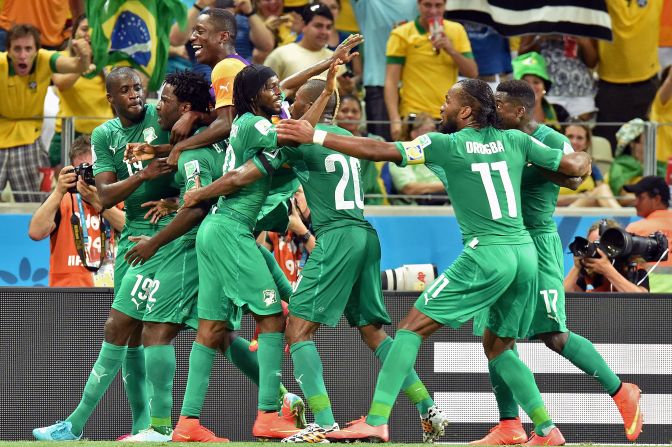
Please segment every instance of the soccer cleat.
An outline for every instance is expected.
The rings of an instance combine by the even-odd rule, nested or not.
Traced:
[[[132,433],[128,433],[123,435],[122,435],[115,439],[117,440],[114,441],[124,441],[130,437],[133,436]]]
[[[389,428],[387,423],[379,426],[372,426],[366,423],[366,419],[363,415],[360,419],[351,422],[344,428],[327,434],[327,439],[339,442],[345,442],[361,440],[366,440],[370,442],[389,442]]]
[[[539,436],[533,431],[528,441],[522,445],[529,446],[561,446],[565,444],[565,440],[563,436],[557,427],[554,427],[547,436]]]
[[[437,439],[445,433],[445,428],[449,422],[447,416],[435,405],[434,405],[428,409],[427,417],[421,417],[421,423],[423,431],[423,443],[434,443],[436,439]]]
[[[200,420],[197,418],[188,418],[185,416],[180,416],[177,425],[172,434],[172,442],[229,442],[229,439],[217,437],[214,433],[200,424]]]
[[[282,399],[281,407],[279,415],[283,418],[292,421],[297,428],[302,429],[307,426],[305,415],[305,405],[303,401],[299,396],[292,393],[285,393]]]
[[[643,419],[643,415],[641,411],[640,404],[641,391],[637,385],[628,383],[622,383],[621,388],[613,398],[617,406],[623,420],[627,439],[634,442],[639,436],[642,430]]]
[[[157,431],[152,427],[148,427],[150,428],[142,430],[140,432],[134,435],[128,437],[123,440],[129,442],[168,442],[172,440],[172,429],[169,434],[164,434]]]
[[[82,435],[77,436],[72,433],[72,423],[67,421],[58,421],[54,424],[46,427],[35,428],[32,433],[36,440],[45,441],[75,441],[81,439]]]
[[[259,410],[257,413],[257,417],[254,423],[252,431],[252,435],[260,440],[275,439],[283,439],[300,431],[297,427],[294,418],[288,419],[281,417],[278,412],[266,412]]]
[[[282,443],[328,443],[327,434],[338,430],[340,429],[336,422],[331,428],[325,428],[315,423],[310,423],[304,429],[293,435],[287,437],[281,440]]]
[[[521,444],[527,442],[528,437],[519,418],[507,420],[502,420],[494,427],[490,431],[484,438],[469,443],[472,445],[512,445]]]

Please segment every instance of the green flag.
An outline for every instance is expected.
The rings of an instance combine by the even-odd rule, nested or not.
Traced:
[[[99,69],[112,65],[129,65],[141,71],[149,77],[149,90],[157,90],[163,81],[168,60],[170,28],[176,20],[181,26],[186,26],[186,6],[179,0],[86,0],[86,10],[91,32],[91,43],[94,61]]]

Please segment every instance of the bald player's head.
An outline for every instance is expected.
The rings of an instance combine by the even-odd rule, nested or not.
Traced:
[[[292,118],[298,119],[305,114],[310,107],[318,98],[324,90],[326,86],[326,80],[318,78],[313,78],[306,82],[296,93],[294,102],[290,110]],[[336,116],[338,104],[338,93],[334,91],[328,101],[322,116],[324,119],[331,120]]]
[[[118,116],[123,119],[133,122],[141,120],[144,115],[144,93],[141,78],[137,71],[129,67],[119,67],[112,70],[106,77],[106,84],[107,98]]]

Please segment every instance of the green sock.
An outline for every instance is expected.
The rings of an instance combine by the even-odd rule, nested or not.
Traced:
[[[493,392],[495,396],[499,413],[500,420],[503,419],[517,418],[519,415],[519,406],[515,399],[511,390],[493,366],[490,361],[488,365],[490,381],[492,386]],[[514,344],[513,352],[518,358],[517,346],[518,345]]]
[[[258,339],[259,344],[257,356],[259,364],[259,379],[258,402],[258,409],[268,411],[278,411],[278,402],[277,397],[281,379],[282,357],[284,349],[284,335],[278,331],[273,333],[260,333]]]
[[[181,412],[180,415],[187,416],[199,417],[208,389],[210,376],[215,356],[216,351],[198,343],[194,342],[190,353],[188,378]]]
[[[66,420],[72,423],[72,433],[78,436],[81,435],[84,426],[90,417],[101,398],[119,371],[127,350],[127,346],[117,346],[103,341],[99,355],[93,367],[85,386],[81,400],[78,406]]]
[[[402,391],[416,407],[421,415],[426,415],[430,407],[434,406],[434,402],[429,393],[414,369],[406,376],[402,385]],[[388,354],[393,342],[392,337],[387,337],[376,349],[374,353],[381,363],[383,364]]]
[[[158,429],[160,427],[172,427],[171,417],[171,413],[173,401],[173,383],[176,367],[176,363],[175,350],[173,345],[158,345],[150,346],[145,348],[145,356],[147,379],[149,385],[150,393],[149,397],[151,404],[150,412],[151,420],[151,426]]]
[[[243,337],[237,336],[230,345],[224,354],[228,360],[232,363],[256,385],[259,386],[259,369],[257,353],[249,350],[250,342]],[[281,382],[278,392],[278,405],[281,406],[284,395],[288,392],[284,385]]]
[[[554,426],[546,410],[540,393],[536,384],[532,373],[526,365],[518,358],[512,350],[507,350],[489,362],[494,370],[508,386],[513,393],[515,399],[531,419],[535,426],[535,432],[541,436],[545,436],[550,430]]]
[[[149,404],[145,366],[144,349],[143,345],[138,347],[128,347],[126,356],[122,365],[122,374],[124,386],[131,410],[132,416],[132,433],[136,434],[141,430],[149,428],[150,424],[150,419]]]
[[[621,382],[617,375],[612,371],[590,341],[579,335],[572,332],[569,332],[567,341],[561,355],[587,374],[595,378],[611,396],[620,388]]]
[[[397,331],[394,341],[388,354],[394,361],[385,362],[379,374],[372,403],[366,421],[369,425],[376,426],[386,424],[389,419],[390,412],[405,379],[413,368],[416,360],[418,351],[422,342],[422,337],[414,332],[402,329]]]
[[[314,342],[310,341],[297,342],[290,346],[290,352],[294,368],[294,375],[303,392],[306,397],[309,406],[315,417],[315,423],[323,427],[331,427],[335,422],[329,397],[324,383],[322,363]]]

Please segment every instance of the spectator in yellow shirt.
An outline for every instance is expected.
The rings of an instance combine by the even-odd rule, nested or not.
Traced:
[[[39,139],[41,131],[42,120],[43,106],[48,87],[53,73],[81,73],[89,70],[91,61],[91,50],[85,40],[75,40],[72,45],[74,57],[62,56],[55,52],[40,48],[40,33],[33,25],[17,24],[12,27],[7,36],[8,52],[0,52],[0,133],[2,137],[0,144],[0,190],[4,189],[9,180],[14,193],[14,197],[17,202],[40,201],[40,194],[36,193],[39,189],[40,179],[38,168],[48,165],[48,156]]]
[[[659,163],[665,164],[672,157],[672,67],[668,65],[663,71],[663,81],[655,97],[651,109],[650,120],[659,123],[665,123],[668,125],[662,125],[658,127],[656,141],[656,157]]]

